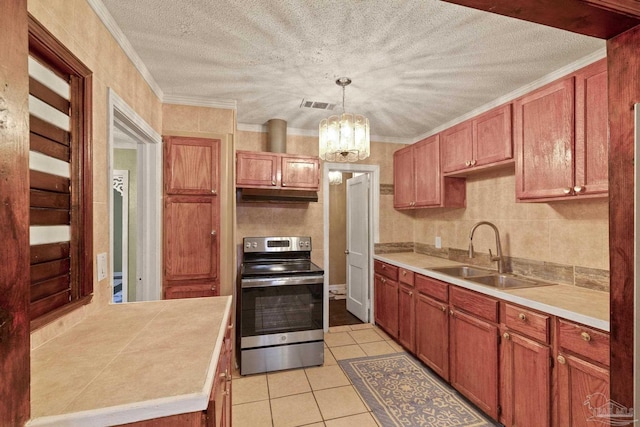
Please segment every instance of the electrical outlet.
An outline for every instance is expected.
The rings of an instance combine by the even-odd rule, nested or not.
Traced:
[[[439,249],[442,248],[441,236],[436,236],[435,239],[435,248]]]
[[[105,253],[101,253],[97,255],[97,275],[98,281],[100,281],[104,280],[107,276],[107,254]]]

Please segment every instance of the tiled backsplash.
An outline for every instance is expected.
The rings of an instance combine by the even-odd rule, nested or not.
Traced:
[[[505,256],[505,263],[507,271],[524,276],[536,278],[561,284],[573,285],[595,290],[609,292],[609,271],[600,269],[581,267]],[[488,253],[481,253],[476,251],[474,258],[468,258],[468,251],[452,248],[436,248],[432,245],[409,242],[396,242],[392,243],[380,243],[375,245],[375,253],[379,254],[403,252],[413,252],[446,259],[463,263],[496,269],[496,263],[491,261]]]

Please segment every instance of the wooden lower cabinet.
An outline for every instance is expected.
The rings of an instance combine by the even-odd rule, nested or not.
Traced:
[[[410,286],[397,266],[376,261],[375,270],[375,322],[427,366],[466,397],[487,415],[507,427],[592,427],[600,421],[590,417],[607,410],[616,410],[614,402],[609,402],[609,334],[510,302],[498,299],[415,273],[414,286]]]
[[[374,291],[376,295],[375,300],[375,318],[376,324],[387,332],[394,339],[398,339],[398,282],[387,278],[377,273],[374,277]]]
[[[567,427],[590,427],[595,424],[604,425],[604,420],[600,419],[599,422],[594,422],[594,415],[599,407],[604,407],[608,410],[610,406],[608,400],[610,388],[609,370],[596,364],[576,356],[560,353],[557,358],[558,426]]]
[[[415,307],[416,299],[413,288],[404,284],[400,284],[398,294],[398,342],[406,349],[412,353],[415,353]]]
[[[497,326],[454,308],[451,311],[449,338],[450,336],[450,381],[453,386],[488,415],[494,419],[498,419],[498,347],[499,343]]]
[[[449,321],[448,304],[436,300],[426,295],[419,293],[416,299],[415,315],[416,327],[416,356],[447,382],[449,379]]]
[[[502,335],[501,348],[501,365],[500,369],[501,383],[501,411],[500,421],[507,427],[549,427],[551,422],[551,350],[548,345],[544,345],[519,334],[506,330]]]

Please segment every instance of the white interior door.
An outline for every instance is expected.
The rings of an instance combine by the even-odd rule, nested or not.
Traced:
[[[364,322],[368,322],[369,257],[369,175],[366,173],[347,180],[347,241],[346,302],[347,310]]]

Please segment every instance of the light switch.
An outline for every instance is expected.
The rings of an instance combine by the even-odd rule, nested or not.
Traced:
[[[440,236],[436,236],[435,239],[435,248],[441,249],[440,248],[442,247],[441,238]]]
[[[105,253],[101,253],[97,255],[97,275],[98,281],[104,280],[107,276],[107,254]]]

